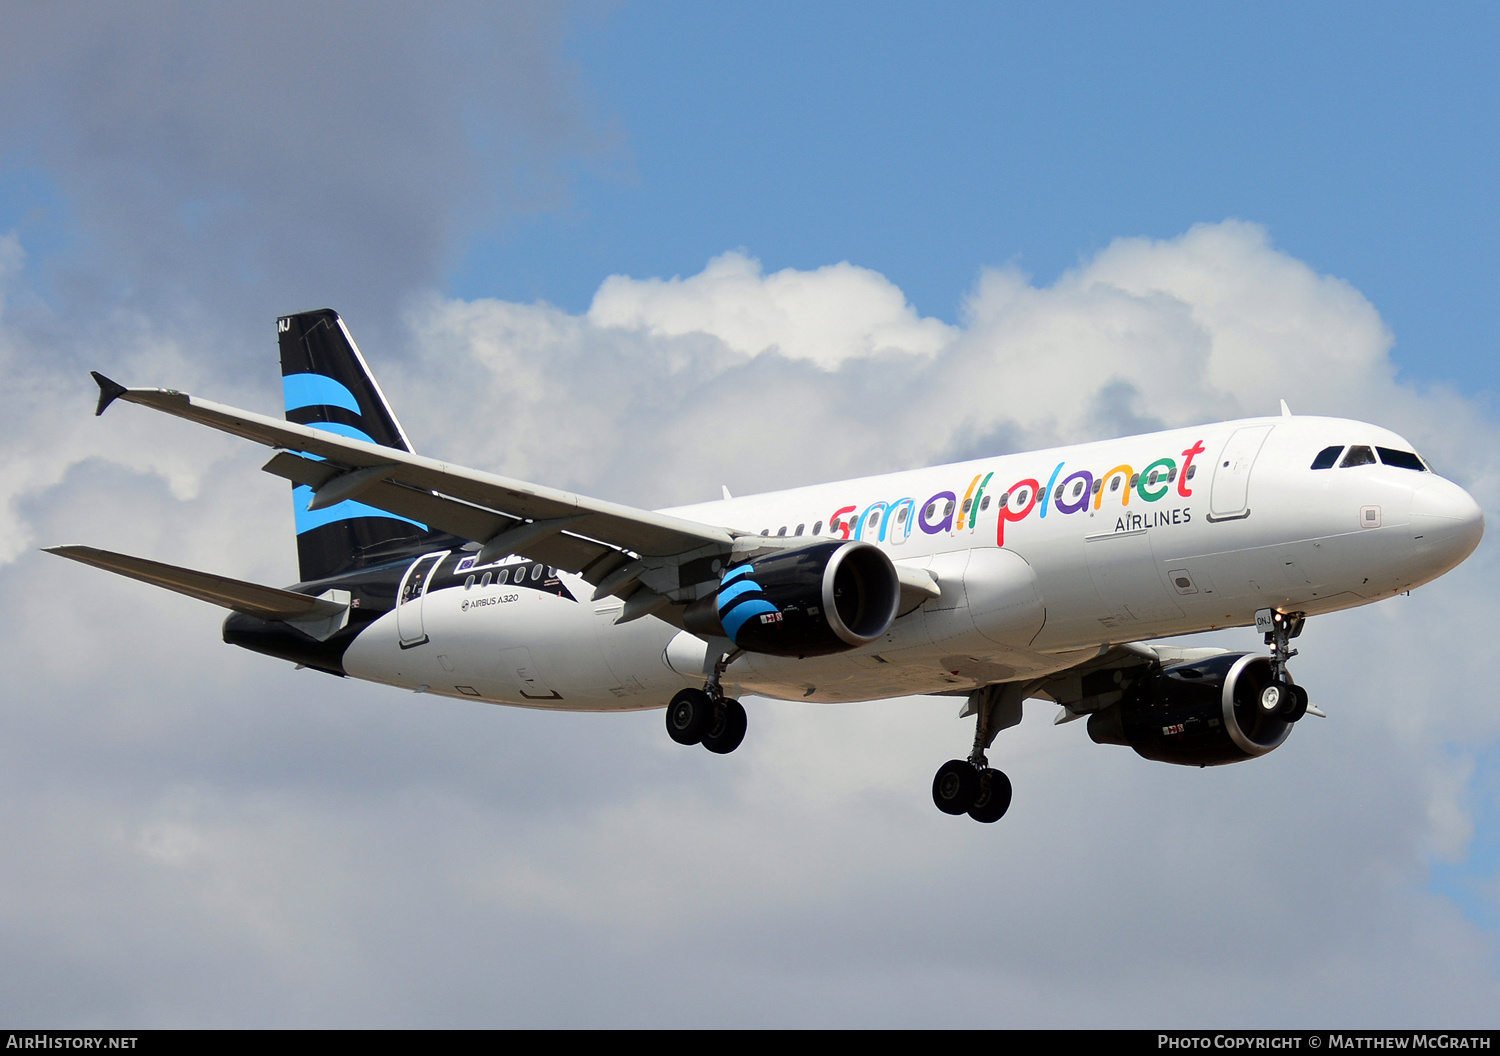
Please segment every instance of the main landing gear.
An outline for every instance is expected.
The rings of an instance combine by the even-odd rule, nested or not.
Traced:
[[[741,744],[747,730],[747,714],[738,700],[725,697],[722,690],[722,675],[729,664],[739,653],[718,654],[703,689],[685,688],[674,695],[666,710],[666,726],[669,737],[683,745],[701,744],[711,752],[718,754],[730,754]]]
[[[998,685],[986,687],[971,694],[968,707],[977,713],[975,740],[970,756],[965,760],[951,760],[940,767],[933,781],[933,800],[939,810],[951,815],[967,814],[976,821],[990,823],[998,821],[1008,810],[1012,797],[1011,781],[1003,772],[989,767],[984,753],[1001,729],[1018,724],[1025,687],[1018,685]]]
[[[1305,689],[1291,682],[1287,672],[1287,662],[1299,652],[1291,647],[1289,642],[1300,635],[1305,621],[1305,613],[1282,613],[1278,611],[1262,610],[1256,614],[1256,627],[1265,631],[1265,643],[1272,652],[1273,681],[1262,689],[1258,699],[1259,704],[1264,712],[1287,723],[1295,723],[1307,713],[1310,697]]]

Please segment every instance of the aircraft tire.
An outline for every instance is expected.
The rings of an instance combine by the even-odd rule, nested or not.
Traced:
[[[705,691],[687,687],[674,695],[666,710],[666,727],[670,737],[679,744],[688,745],[699,744],[714,722],[715,710],[713,701]]]
[[[1012,785],[1006,774],[988,767],[980,777],[980,791],[968,813],[971,818],[981,823],[994,823],[1004,816],[1010,805],[1012,797]]]
[[[1291,685],[1283,681],[1276,681],[1270,683],[1261,690],[1258,700],[1261,709],[1268,714],[1284,715],[1289,708],[1294,696]]]
[[[702,738],[702,744],[709,751],[718,754],[730,754],[742,743],[747,730],[748,719],[744,708],[738,700],[726,699],[723,703],[722,713]]]
[[[933,800],[938,809],[950,815],[961,815],[967,813],[979,795],[980,777],[978,770],[966,760],[950,760],[939,768],[933,782]]]

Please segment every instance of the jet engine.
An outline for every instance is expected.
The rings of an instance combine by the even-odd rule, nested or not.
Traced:
[[[697,634],[727,637],[744,651],[795,657],[829,655],[873,642],[883,635],[897,615],[901,589],[895,568],[886,554],[866,541],[832,541],[776,552],[728,567],[723,571],[716,594],[693,603],[683,615],[687,628]]]
[[[1282,744],[1290,732],[1291,725],[1260,706],[1260,692],[1275,679],[1270,658],[1263,655],[1225,653],[1208,658],[1157,666],[1125,687],[1121,700],[1089,716],[1088,733],[1094,742],[1127,745],[1146,758],[1175,764],[1202,766],[1227,764],[1266,754]]]

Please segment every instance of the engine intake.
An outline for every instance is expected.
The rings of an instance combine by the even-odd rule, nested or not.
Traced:
[[[690,605],[683,618],[687,628],[697,634],[728,637],[737,646],[748,651],[783,656],[820,656],[844,651],[880,639],[895,618],[900,600],[900,583],[888,555],[867,542],[837,540],[779,552],[733,566],[723,572],[717,594]]]
[[[1184,765],[1206,766],[1227,764],[1263,755],[1282,745],[1292,727],[1259,706],[1259,692],[1274,680],[1272,664],[1267,656],[1231,653],[1154,668],[1126,688],[1120,701],[1089,716],[1088,733],[1095,742],[1127,745],[1145,758]]]

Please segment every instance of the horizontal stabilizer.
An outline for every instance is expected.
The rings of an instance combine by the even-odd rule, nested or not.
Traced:
[[[64,545],[44,549],[48,552],[262,619],[301,622],[333,620],[347,612],[348,604],[311,596],[80,545]]]

